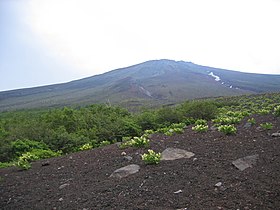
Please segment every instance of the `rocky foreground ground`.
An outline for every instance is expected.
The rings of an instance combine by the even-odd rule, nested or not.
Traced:
[[[214,209],[280,209],[280,138],[277,134],[280,130],[280,119],[271,115],[255,116],[257,125],[246,125],[246,119],[239,124],[237,134],[228,136],[213,129],[203,133],[195,133],[189,125],[183,134],[176,134],[170,137],[160,134],[154,134],[151,138],[150,148],[157,152],[163,152],[164,150],[181,149],[174,160],[163,160],[157,165],[145,165],[140,155],[147,152],[147,148],[135,148],[119,149],[116,144],[87,151],[80,152],[61,157],[38,161],[32,164],[32,169],[25,171],[13,167],[0,170],[0,209],[134,209],[185,209],[189,210]],[[129,165],[135,166],[134,171],[129,175],[125,175],[124,170],[114,171]],[[272,130],[265,130],[260,128],[259,123],[271,122],[274,126]]]

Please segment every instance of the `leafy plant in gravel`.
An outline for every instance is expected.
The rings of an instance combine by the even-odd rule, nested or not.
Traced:
[[[279,105],[275,107],[274,110],[274,115],[279,116],[280,116],[280,105]]]
[[[227,135],[234,134],[238,131],[237,130],[234,126],[235,125],[221,125],[218,127],[218,131],[225,133]]]
[[[100,147],[106,146],[111,144],[111,142],[106,140],[105,140],[101,142],[100,143]]]
[[[195,125],[207,125],[207,121],[203,119],[199,119],[195,121]]]
[[[82,145],[79,149],[80,151],[89,150],[93,148],[93,146],[89,143]]]
[[[161,128],[157,130],[157,132],[162,133],[164,133],[166,135],[171,136],[175,133],[180,134],[184,132],[184,128],[186,127],[185,123],[174,123],[172,124],[168,127]]]
[[[256,123],[256,120],[253,118],[251,118],[247,120],[247,122],[252,124],[253,125],[257,124]]]
[[[54,152],[50,150],[38,149],[33,149],[32,151],[28,152],[25,153],[21,155],[18,159],[19,160],[15,163],[15,167],[16,166],[25,170],[29,169],[31,166],[30,162],[36,160],[43,159],[60,156],[62,154],[59,152]]]
[[[19,157],[19,158],[15,165],[20,168],[26,170],[31,168],[31,166],[30,162],[33,160],[35,160],[39,158],[30,152],[28,152],[26,153]]]
[[[256,112],[261,115],[266,115],[270,113],[270,110],[266,109],[261,109]]]
[[[0,168],[5,168],[15,165],[12,163],[4,162],[0,162]]]
[[[271,130],[273,127],[272,123],[269,123],[268,122],[260,124],[261,128],[263,128],[265,130]]]
[[[206,132],[208,129],[208,125],[204,125],[200,124],[201,125],[194,125],[196,126],[192,127],[192,130],[199,132]]]
[[[142,159],[145,163],[146,164],[159,164],[161,157],[161,153],[157,153],[150,149],[149,148],[148,153],[143,153],[145,154],[141,155]]]
[[[133,147],[148,147],[149,145],[150,140],[144,135],[140,137],[134,137],[131,139],[125,142],[120,145],[120,148],[124,148],[132,146]]]

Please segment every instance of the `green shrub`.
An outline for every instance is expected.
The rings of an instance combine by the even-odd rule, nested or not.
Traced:
[[[195,121],[195,125],[207,125],[207,121],[203,119],[199,119]]]
[[[26,153],[21,155],[16,163],[16,166],[22,169],[26,170],[30,168],[31,168],[31,164],[30,163],[31,161],[39,159],[38,157],[33,154],[29,152]]]
[[[197,125],[193,127],[192,126],[192,130],[199,132],[206,132],[208,129],[208,125]]]
[[[50,150],[38,149],[34,149],[29,152],[27,152],[21,155],[18,159],[18,160],[15,165],[20,168],[24,169],[25,170],[29,169],[31,166],[30,162],[36,160],[43,159],[60,156],[61,154],[61,152],[54,152]]]
[[[213,120],[213,122],[218,123],[222,125],[226,125],[237,124],[241,122],[242,118],[238,117],[234,117],[226,116],[224,117],[220,117],[216,119]]]
[[[215,118],[218,112],[218,109],[216,105],[217,104],[212,101],[191,101],[193,102],[188,102],[183,105],[182,108],[183,112],[184,112],[186,117],[190,117],[196,119],[204,119],[209,120]]]
[[[270,113],[270,110],[264,109],[259,109],[261,110],[257,110],[257,114],[266,115]]]
[[[247,122],[252,124],[253,125],[257,124],[256,123],[256,120],[253,118],[251,118],[247,120]]]
[[[273,127],[272,123],[266,123],[268,122],[260,124],[261,128],[263,128],[265,130],[271,130]]]
[[[184,128],[186,127],[185,123],[174,123],[170,125],[171,126],[161,128],[156,131],[158,133],[164,133],[166,135],[171,136],[175,133],[180,134],[184,132]]]
[[[140,137],[134,137],[131,139],[127,141],[122,143],[120,146],[120,148],[124,148],[132,146],[133,147],[148,147],[149,145],[150,140],[144,135]]]
[[[11,143],[12,151],[15,156],[18,157],[25,153],[30,151],[34,149],[40,149],[47,150],[48,148],[46,144],[42,142],[35,141],[27,139],[23,139],[21,140],[17,140]]]
[[[15,165],[12,163],[4,162],[0,162],[0,168],[5,168]]]
[[[82,145],[79,149],[80,151],[89,150],[93,148],[93,146],[89,143]]]
[[[234,126],[235,125],[221,125],[218,127],[218,131],[225,133],[227,135],[234,134],[238,131],[237,130]]]
[[[100,143],[100,147],[106,146],[111,144],[111,142],[106,140],[105,140],[101,142]]]
[[[279,116],[280,116],[280,105],[279,105],[275,107],[274,110],[274,115]]]
[[[161,153],[157,153],[152,150],[150,150],[149,148],[148,153],[143,153],[145,154],[141,155],[142,159],[145,163],[146,164],[158,164],[160,161],[161,157]]]
[[[36,157],[38,158],[33,160],[41,159],[45,159],[53,157],[56,157],[61,155],[61,152],[55,152],[51,150],[47,149],[49,150],[39,149],[34,149],[29,152],[29,153],[35,157]]]

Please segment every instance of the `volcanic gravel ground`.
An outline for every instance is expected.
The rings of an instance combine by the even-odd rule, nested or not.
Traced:
[[[168,147],[181,148],[196,154],[192,158],[169,161],[162,161],[157,165],[145,165],[141,159],[140,155],[147,151],[147,148],[135,148],[119,149],[117,144],[56,158],[34,162],[30,170],[24,171],[14,167],[4,169],[0,169],[0,209],[108,209],[156,209],[160,210],[169,209],[205,210],[212,209],[280,209],[280,137],[272,137],[271,134],[280,131],[280,119],[270,115],[259,116],[254,116],[258,123],[248,128],[244,127],[247,119],[245,119],[237,126],[238,130],[237,134],[228,136],[215,130],[210,130],[205,133],[197,133],[191,130],[191,126],[188,126],[183,134],[176,134],[170,137],[160,134],[154,134],[151,138],[150,148],[157,152],[161,152]],[[137,164],[141,167],[139,172],[121,179],[109,177],[114,170],[130,164]],[[255,154],[260,155],[256,164],[243,171],[238,170],[232,163],[236,159]],[[260,128],[259,123],[270,122],[275,126],[272,130],[264,130]],[[128,160],[120,154],[124,152],[133,158]]]

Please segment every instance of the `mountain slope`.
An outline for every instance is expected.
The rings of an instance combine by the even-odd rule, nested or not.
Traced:
[[[280,75],[272,75],[252,74],[207,67],[194,64],[190,62],[166,60],[154,60],[128,67],[115,70],[99,75],[62,84],[52,85],[40,87],[0,92],[0,111],[7,110],[44,107],[58,107],[68,105],[85,105],[93,103],[109,103],[118,104],[126,106],[135,106],[149,104],[163,104],[174,103],[189,99],[205,97],[209,97],[233,95],[237,95],[249,93],[275,92],[280,91]]]
[[[280,119],[270,115],[255,115],[256,125],[245,127],[247,119],[242,121],[238,126],[238,131],[236,135],[224,135],[216,130],[212,130],[202,133],[192,131],[191,125],[184,129],[184,133],[169,137],[161,134],[155,134],[151,136],[150,148],[157,152],[161,152],[167,148],[178,148],[192,152],[196,155],[189,159],[180,159],[172,161],[162,161],[157,165],[144,165],[140,155],[147,152],[147,148],[127,148],[122,150],[115,144],[86,151],[75,153],[60,157],[33,162],[31,170],[21,171],[15,167],[0,169],[0,209],[111,209],[150,209],[163,210],[186,209],[198,210],[205,209],[213,210],[222,209],[279,209],[280,203],[280,161],[279,154],[280,144],[279,137],[272,137],[271,133],[277,132],[280,128]],[[136,164],[140,166],[139,172],[121,179],[109,177],[115,170],[130,164]],[[242,172],[233,166],[232,161],[251,155],[258,155],[258,161]],[[269,132],[259,129],[258,124],[271,121],[275,127]],[[124,151],[127,156],[121,156]]]

